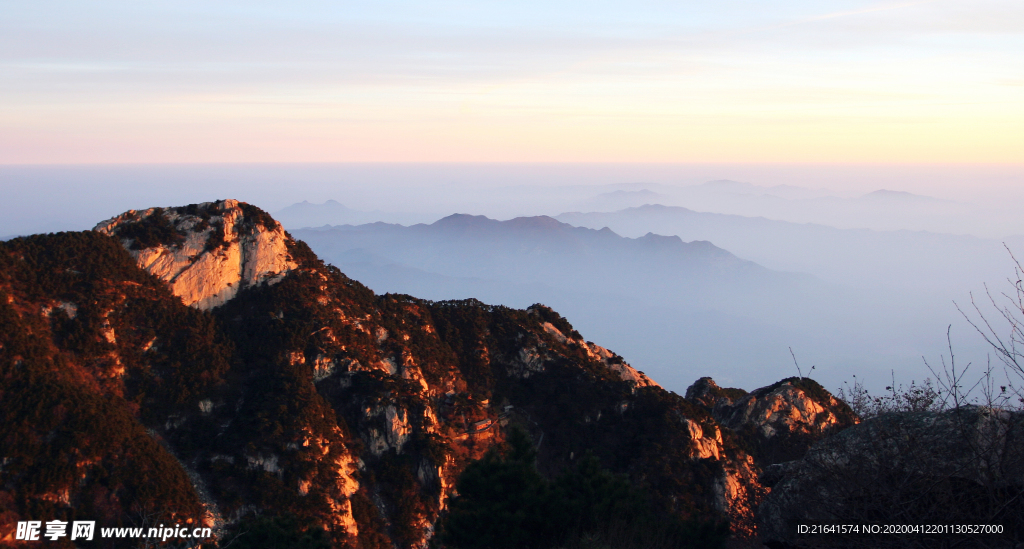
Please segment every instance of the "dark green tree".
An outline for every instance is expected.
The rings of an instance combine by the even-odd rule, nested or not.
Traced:
[[[573,467],[566,470],[552,482],[541,476],[535,467],[536,453],[525,432],[513,429],[504,452],[492,449],[482,459],[467,466],[456,485],[459,496],[451,500],[448,514],[441,522],[439,539],[443,546],[460,549],[528,549],[604,547],[612,549],[711,548],[722,547],[728,534],[728,524],[713,519],[704,521],[686,521],[655,508],[647,491],[634,485],[624,476],[614,474],[601,467],[599,459],[589,452]]]
[[[614,474],[602,468],[596,456],[589,452],[572,468],[568,469],[553,482],[554,498],[557,503],[556,515],[561,515],[561,522],[569,529],[579,532],[590,532],[598,529],[612,521],[633,521],[651,514],[649,500],[641,490],[634,488],[626,477]]]
[[[322,527],[314,526],[303,528],[295,516],[289,514],[270,517],[264,516],[242,521],[234,533],[225,537],[221,544],[222,548],[230,547],[240,549],[330,549],[331,543]]]
[[[459,496],[452,499],[448,516],[442,528],[441,538],[444,544],[463,549],[497,549],[540,548],[549,546],[549,541],[554,534],[549,517],[552,491],[548,483],[538,472],[535,465],[536,453],[526,434],[519,430],[512,430],[509,435],[507,447],[503,453],[493,448],[480,460],[469,464],[459,479],[456,486]]]

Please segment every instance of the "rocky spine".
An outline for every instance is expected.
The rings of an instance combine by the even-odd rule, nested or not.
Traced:
[[[204,516],[225,536],[242,520],[262,513],[287,511],[324,528],[339,547],[425,547],[464,466],[504,440],[509,426],[524,428],[538,445],[538,469],[552,476],[590,449],[615,471],[651,488],[660,505],[686,518],[730,520],[737,541],[756,537],[755,510],[767,492],[758,477],[772,458],[768,451],[801,452],[786,445],[808,443],[836,426],[846,412],[817,384],[791,380],[750,393],[719,388],[703,379],[683,397],[670,393],[611,351],[587,341],[560,315],[539,303],[525,311],[485,305],[476,301],[432,302],[399,295],[377,295],[316,258],[260,209],[232,200],[180,207],[127,212],[98,225],[95,234],[33,237],[2,243],[4,318],[19,319],[5,337],[45,338],[58,355],[38,361],[39,372],[75,372],[66,382],[78,392],[123,403],[110,405],[139,445],[163,446],[181,503],[169,516]],[[38,492],[19,491],[18,461],[5,462],[5,486],[20,495],[12,516],[59,493],[58,509],[85,508],[98,496],[85,490],[93,476],[125,466],[114,449],[105,458],[73,461],[84,479],[57,483]],[[102,508],[114,521],[130,516],[129,493],[116,492]],[[40,282],[28,266],[61,276],[59,285]],[[73,251],[64,255],[39,252],[57,246]],[[112,236],[121,248],[114,252],[102,235]],[[101,257],[115,265],[82,266]],[[88,454],[100,436],[75,451]],[[4,367],[15,368],[19,354]],[[45,378],[34,373],[25,383]]]

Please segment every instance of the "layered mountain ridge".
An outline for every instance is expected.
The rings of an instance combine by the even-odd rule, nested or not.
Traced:
[[[810,379],[788,379],[755,392],[721,389],[705,378],[683,397],[667,391],[612,351],[584,339],[565,318],[542,304],[519,310],[469,300],[434,302],[396,294],[377,295],[322,261],[261,210],[239,201],[227,201],[127,212],[98,225],[94,232],[38,235],[0,243],[0,395],[4,400],[0,443],[0,539],[10,539],[17,520],[92,519],[107,527],[174,522],[209,525],[226,541],[245,517],[287,513],[307,528],[322,527],[338,547],[426,547],[464,466],[504,441],[509,428],[525,429],[538,447],[538,470],[552,476],[589,450],[608,468],[648,488],[659,507],[690,520],[729,521],[736,541],[756,538],[755,510],[768,490],[758,478],[765,465],[798,458],[815,439],[858,421],[847,408]]]
[[[383,223],[292,230],[292,234],[304,241],[322,258],[378,292],[404,293],[434,300],[474,298],[521,309],[540,301],[572,319],[579,330],[626,355],[665,386],[681,392],[696,378],[718,368],[726,379],[741,372],[773,371],[779,366],[778,356],[766,357],[765,352],[779,351],[780,340],[799,349],[826,345],[818,328],[835,316],[842,295],[809,276],[771,270],[742,259],[708,241],[645,232],[624,237],[610,229],[576,227],[545,216],[523,217],[501,221],[477,215],[453,214],[432,223],[407,226]],[[765,384],[778,380],[774,373],[751,382]],[[748,334],[744,341],[736,341],[739,333]],[[789,370],[789,354],[781,366]]]

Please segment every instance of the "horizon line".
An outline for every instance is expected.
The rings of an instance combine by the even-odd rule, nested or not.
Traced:
[[[844,162],[758,161],[714,161],[704,162],[682,161],[488,161],[434,161],[412,160],[388,160],[384,161],[227,161],[205,162],[102,162],[0,163],[0,168],[25,167],[121,167],[144,166],[224,166],[257,165],[292,166],[331,165],[519,165],[650,165],[673,166],[850,166],[956,166],[1017,167],[1024,168],[1024,161],[1020,162]]]

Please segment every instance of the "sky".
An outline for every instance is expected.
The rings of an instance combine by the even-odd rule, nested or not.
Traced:
[[[828,1],[635,1],[629,2],[347,1],[0,1],[0,164],[216,163],[221,162],[560,162],[1020,164],[1024,153],[1024,5],[1020,0]]]

